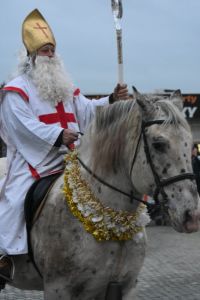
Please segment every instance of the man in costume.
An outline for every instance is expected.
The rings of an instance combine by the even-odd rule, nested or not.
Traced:
[[[55,53],[56,42],[53,34],[48,24],[39,11],[35,9],[24,20],[22,30],[23,41],[27,51],[27,55],[20,67],[20,74],[4,86],[1,91],[2,95],[0,105],[0,133],[2,138],[7,145],[7,154],[8,168],[6,177],[3,179],[0,197],[0,253],[4,254],[0,259],[0,276],[9,280],[12,267],[9,255],[27,254],[27,236],[24,215],[24,201],[26,193],[34,181],[42,177],[61,172],[64,168],[64,154],[68,148],[73,148],[78,142],[78,133],[83,132],[94,115],[96,106],[105,105],[120,99],[128,99],[127,85],[117,85],[112,95],[96,100],[89,100],[80,93],[79,89],[75,89],[71,81],[65,73],[62,63]]]
[[[196,144],[194,144],[192,150],[192,163],[193,171],[196,177],[197,191],[198,189],[199,196],[200,194],[200,162],[198,150],[198,145]]]

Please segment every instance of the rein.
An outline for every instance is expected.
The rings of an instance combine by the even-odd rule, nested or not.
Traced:
[[[188,179],[194,181],[195,177],[194,173],[185,173],[181,174],[165,179],[160,179],[159,176],[156,171],[153,162],[150,152],[146,134],[145,130],[146,128],[156,124],[162,124],[166,121],[164,120],[152,120],[154,121],[149,121],[147,122],[143,121],[142,123],[141,130],[136,148],[135,154],[134,156],[131,164],[130,175],[132,174],[133,168],[136,160],[141,139],[143,136],[145,154],[146,156],[147,162],[150,166],[154,179],[156,186],[155,190],[153,194],[153,199],[155,200],[155,204],[151,203],[147,203],[147,202],[141,199],[134,196],[132,190],[129,194],[106,182],[101,178],[92,172],[91,169],[87,167],[79,157],[77,157],[80,163],[86,171],[90,174],[101,183],[111,189],[128,197],[132,200],[135,200],[144,204],[150,207],[151,206],[159,205],[164,207],[167,206],[168,199],[167,195],[164,190],[164,187],[169,185],[173,183]],[[163,199],[161,202],[158,198],[159,194],[161,194]]]
[[[142,203],[146,205],[147,204],[146,201],[143,200],[134,196],[133,196],[132,192],[129,194],[108,183],[106,182],[101,178],[91,171],[92,170],[88,168],[78,156],[77,158],[78,160],[85,170],[101,183],[106,186],[115,191],[124,195],[128,197],[132,200],[135,200]]]

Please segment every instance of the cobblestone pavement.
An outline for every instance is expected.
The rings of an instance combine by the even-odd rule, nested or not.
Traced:
[[[137,289],[137,297],[133,300],[155,300],[159,299],[166,300],[200,300],[200,233],[188,234],[181,234],[176,232],[170,227],[165,227],[153,226],[147,228],[148,242],[147,253],[144,265],[140,274]],[[20,291],[20,290],[8,287],[7,289],[0,294],[0,300],[43,300],[43,292],[27,291]]]
[[[148,243],[147,254],[145,260],[145,262],[139,277],[138,287],[137,296],[138,294],[137,300],[143,300],[150,299],[155,300],[159,299],[166,300],[200,300],[200,232],[191,234],[181,234],[176,232],[170,227],[155,227],[147,227]]]

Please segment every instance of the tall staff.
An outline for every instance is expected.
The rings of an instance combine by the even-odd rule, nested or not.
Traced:
[[[123,84],[124,79],[123,72],[123,63],[122,44],[122,32],[121,21],[123,13],[122,2],[122,0],[111,0],[112,9],[114,20],[116,30],[117,44],[118,63],[118,82],[121,84]]]

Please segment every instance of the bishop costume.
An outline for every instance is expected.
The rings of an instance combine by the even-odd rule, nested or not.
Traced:
[[[64,128],[68,128],[78,132],[83,132],[93,117],[94,115],[96,106],[108,104],[108,96],[99,100],[90,100],[83,96],[79,90],[75,90],[73,96],[66,101],[60,102],[54,106],[50,102],[42,100],[37,92],[36,88],[28,75],[23,74],[5,85],[1,92],[4,94],[0,103],[0,134],[7,145],[7,159],[8,165],[6,177],[1,181],[0,206],[0,252],[14,255],[27,253],[27,237],[24,216],[24,199],[29,188],[34,181],[42,177],[59,172],[64,169],[64,158],[63,153],[67,151],[67,147],[63,145],[59,147],[55,146],[56,141]],[[23,24],[23,40],[27,50],[31,53],[48,43],[55,45],[55,40],[48,24],[38,10],[34,10],[25,20]]]

